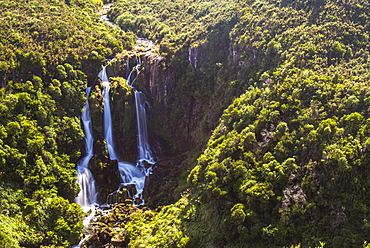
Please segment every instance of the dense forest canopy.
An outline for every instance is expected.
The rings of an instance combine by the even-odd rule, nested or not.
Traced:
[[[75,165],[81,155],[83,133],[80,123],[81,110],[85,100],[85,87],[95,78],[100,66],[108,57],[132,45],[133,37],[117,29],[115,30],[99,20],[96,10],[101,7],[102,1],[0,1],[0,80],[1,84],[0,95],[0,202],[0,221],[2,228],[0,232],[0,247],[21,247],[60,246],[65,247],[78,242],[82,227],[82,212],[77,204],[71,203],[79,190],[76,180]]]
[[[360,246],[369,236],[368,222],[369,214],[368,190],[369,108],[369,5],[368,1],[169,1],[139,1],[139,5],[126,0],[120,2],[110,10],[109,15],[124,30],[132,30],[161,44],[161,51],[172,63],[168,67],[178,68],[190,63],[185,72],[179,74],[176,92],[181,99],[199,99],[207,107],[216,105],[221,108],[234,98],[233,103],[225,109],[203,153],[188,177],[189,191],[173,206],[161,211],[155,219],[140,229],[144,237],[153,236],[157,238],[145,240],[136,234],[131,244],[162,245],[161,238],[170,236],[174,247],[187,241],[187,246],[218,247],[257,247],[293,245],[314,246],[326,243],[328,247],[349,246]],[[161,217],[171,222],[161,236],[158,227]],[[186,114],[186,107],[174,100],[174,104]],[[208,130],[213,123],[202,127]]]
[[[129,221],[120,223],[131,247],[316,247],[360,247],[370,236],[369,168],[370,128],[370,36],[370,3],[366,0],[314,0],[180,1],[176,0],[148,1],[119,0],[108,10],[108,17],[120,27],[114,28],[101,21],[96,13],[103,2],[95,0],[0,1],[0,224],[0,246],[21,247],[65,247],[77,243],[82,227],[82,210],[72,201],[79,190],[76,180],[75,166],[81,156],[83,133],[80,122],[81,109],[85,101],[85,88],[96,83],[96,75],[107,58],[134,46],[135,35],[153,40],[160,45],[160,54],[165,58],[159,62],[144,61],[144,65],[157,72],[154,86],[146,82],[145,72],[140,80],[153,106],[152,127],[163,149],[163,158],[154,169],[146,192],[151,209],[166,204],[156,211],[143,208],[115,214]],[[123,78],[112,78],[112,104],[118,150],[130,159],[136,144],[131,90],[125,86]],[[104,145],[102,134],[102,105],[100,87],[98,83],[93,89],[90,100],[96,142],[95,152]],[[92,161],[92,173],[113,171],[102,150]],[[114,184],[115,178],[100,174],[97,178],[98,184]]]

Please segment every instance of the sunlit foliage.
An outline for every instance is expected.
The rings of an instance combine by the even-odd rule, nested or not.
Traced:
[[[369,143],[369,48],[369,19],[370,7],[368,1],[290,1],[199,1],[195,2],[171,1],[140,1],[133,4],[128,0],[122,0],[108,13],[124,30],[133,30],[143,36],[151,38],[162,44],[161,51],[168,60],[168,68],[176,69],[178,80],[174,91],[180,104],[175,100],[172,115],[177,122],[176,131],[186,122],[186,129],[199,130],[190,125],[208,117],[210,113],[204,109],[202,118],[195,112],[205,106],[215,109],[233,98],[233,103],[225,109],[203,153],[187,179],[190,184],[190,200],[178,218],[185,234],[190,238],[187,245],[191,247],[262,247],[303,246],[348,247],[361,246],[370,234],[368,220],[370,203],[367,196],[369,189],[368,153]],[[187,105],[186,99],[192,101],[192,105]],[[193,120],[185,119],[192,114]]]
[[[81,230],[83,213],[78,205],[72,202],[79,190],[76,180],[75,164],[81,156],[83,133],[80,122],[81,109],[85,101],[84,91],[88,84],[92,83],[101,64],[110,56],[131,45],[132,37],[119,30],[115,30],[101,21],[96,12],[103,2],[94,0],[90,1],[71,0],[67,1],[9,1],[0,1],[0,125],[0,203],[0,220],[1,224],[0,247],[67,247],[78,242]]]

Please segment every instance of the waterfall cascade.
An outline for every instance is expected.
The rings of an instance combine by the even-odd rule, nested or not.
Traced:
[[[124,187],[134,186],[136,191],[133,193],[127,190],[128,196],[134,200],[134,205],[143,205],[144,201],[142,197],[146,177],[151,173],[151,167],[155,162],[148,141],[148,134],[146,120],[146,112],[145,108],[147,104],[145,96],[142,92],[136,90],[133,85],[142,69],[141,60],[139,56],[136,64],[130,72],[130,66],[127,62],[126,75],[127,80],[126,83],[134,90],[135,96],[137,127],[138,134],[137,138],[138,148],[138,156],[136,165],[126,162],[118,161],[118,168],[122,182],[116,191],[108,195],[107,200],[107,204],[109,198],[113,199],[115,195],[118,203],[118,195]],[[88,167],[89,162],[93,155],[93,146],[92,125],[88,99],[83,109],[82,118],[85,133],[86,153],[77,166],[77,181],[80,186],[81,190],[75,200],[86,212],[91,211],[88,217],[85,218],[84,223],[86,229],[91,220],[97,212],[95,208],[97,203],[96,199],[97,193],[95,186],[95,181]],[[98,76],[102,79],[104,103],[104,137],[106,141],[106,146],[111,160],[118,160],[114,147],[112,132],[112,122],[110,106],[110,99],[109,95],[110,85],[105,66],[104,65]],[[143,43],[148,49],[143,55],[161,59],[159,55],[153,52],[156,48],[155,44],[145,39],[138,39],[137,44],[134,50],[142,50]],[[115,24],[109,21],[105,14],[107,10],[113,4],[106,4],[100,14],[103,20],[111,25],[115,26]],[[75,248],[81,247],[90,236],[90,233],[82,239],[78,245],[72,246]],[[87,98],[90,95],[91,86],[86,89]],[[132,81],[132,76],[136,73],[135,77]],[[102,214],[105,211],[101,210]]]
[[[146,103],[145,96],[142,92],[135,90],[135,98],[137,126],[138,135],[137,139],[138,145],[138,155],[139,153],[137,164],[143,171],[147,175],[152,171],[145,168],[145,163],[152,165],[155,163],[149,143],[148,136],[146,117],[146,109],[145,107]]]
[[[110,85],[106,71],[106,66],[103,66],[103,68],[100,72],[98,76],[101,78],[103,87],[104,107],[104,137],[106,141],[106,145],[108,150],[109,156],[111,160],[117,160],[117,156],[115,152],[112,133],[112,122],[110,106],[110,96],[109,92],[110,88]]]
[[[88,99],[86,99],[86,103],[83,109],[82,116],[81,116],[83,124],[85,136],[85,156],[82,158],[77,167],[77,181],[81,189],[78,195],[75,199],[75,202],[79,204],[85,211],[89,210],[96,202],[96,198],[97,194],[95,186],[95,182],[93,177],[88,167],[89,162],[93,155],[93,146],[92,125],[90,115],[90,111],[89,106]],[[86,97],[88,97],[90,93],[91,87],[86,88]]]
[[[142,69],[141,61],[138,57],[137,63],[128,75],[126,83],[134,90],[135,96],[137,127],[138,134],[137,138],[138,148],[138,157],[136,166],[130,163],[121,161],[118,162],[118,167],[122,181],[118,190],[108,195],[107,199],[114,199],[115,194],[117,199],[119,193],[124,186],[135,185],[136,192],[132,195],[128,195],[134,199],[134,204],[143,206],[144,202],[142,195],[145,183],[145,179],[151,172],[151,167],[155,162],[149,145],[146,119],[146,115],[145,104],[146,106],[145,95],[141,92],[136,90],[133,85]],[[99,75],[103,83],[104,111],[104,131],[106,142],[106,144],[109,154],[111,160],[117,160],[117,156],[115,152],[112,134],[112,124],[110,108],[109,87],[109,82],[106,71],[105,65]],[[136,77],[132,77],[136,72]]]
[[[126,82],[128,86],[130,86],[134,91],[136,112],[137,128],[138,136],[137,134],[138,154],[137,166],[143,171],[146,176],[151,172],[151,168],[147,170],[144,165],[147,164],[152,165],[155,163],[149,143],[148,134],[146,112],[146,107],[147,103],[144,94],[136,89],[133,85],[142,69],[141,59],[138,57],[136,66],[134,66],[129,75]],[[135,78],[132,81],[133,73],[136,72]]]

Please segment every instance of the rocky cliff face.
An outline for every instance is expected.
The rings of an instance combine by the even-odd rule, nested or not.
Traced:
[[[148,129],[152,149],[158,161],[148,182],[151,186],[146,188],[146,198],[150,204],[154,205],[172,203],[177,197],[172,195],[162,196],[162,192],[176,192],[172,194],[179,196],[176,187],[183,187],[186,180],[186,171],[194,166],[197,156],[204,147],[218,121],[223,109],[231,100],[234,93],[229,90],[234,86],[224,79],[233,75],[229,65],[234,66],[232,52],[229,48],[229,40],[219,44],[209,43],[186,46],[175,54],[171,56],[161,56],[159,46],[145,39],[139,39],[133,49],[117,55],[108,68],[108,73],[111,77],[111,96],[113,125],[117,153],[123,156],[125,161],[134,161],[136,152],[136,141],[135,112],[132,92],[125,88],[125,77],[127,77],[127,64],[133,65],[138,57],[141,57],[143,70],[134,86],[145,94],[149,107],[147,111]],[[105,157],[103,137],[96,136],[95,148],[102,156],[94,165],[97,174],[102,174],[104,169],[108,174],[115,171],[116,165],[110,166]],[[97,124],[95,133],[101,133],[103,105],[98,85],[93,96],[92,117]],[[114,188],[108,187],[103,195]],[[118,175],[112,175],[114,179]]]
[[[230,89],[234,87],[222,78],[232,73],[226,69],[226,64],[232,64],[232,57],[227,46],[218,46],[219,53],[213,53],[208,44],[183,49],[171,59],[167,57],[162,57],[156,54],[157,50],[151,51],[155,53],[141,53],[144,68],[138,86],[146,95],[152,107],[148,122],[149,132],[155,142],[154,147],[160,146],[161,154],[152,174],[147,181],[149,186],[145,190],[145,197],[149,206],[154,206],[172,203],[180,196],[180,192],[186,188],[187,171],[193,167],[199,154],[204,148],[224,108],[232,98]],[[217,57],[221,52],[222,56]]]
[[[203,46],[197,46],[188,49],[184,48],[181,54],[175,56],[172,60],[159,56],[144,56],[143,63],[145,69],[142,74],[142,85],[153,105],[155,115],[153,120],[156,124],[155,131],[165,142],[166,149],[168,153],[179,153],[204,146],[209,138],[211,130],[216,126],[223,107],[230,100],[227,95],[227,86],[222,79],[222,74],[227,73],[224,68],[225,64],[232,63],[228,60],[229,52],[226,46],[219,50],[224,50],[224,57],[217,59],[207,45]]]

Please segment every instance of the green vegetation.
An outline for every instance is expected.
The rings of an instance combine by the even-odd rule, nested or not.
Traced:
[[[182,230],[178,224],[179,221],[178,216],[182,212],[185,200],[172,206],[163,207],[161,212],[153,211],[146,207],[138,208],[134,207],[130,204],[126,203],[121,203],[114,206],[107,216],[99,212],[97,213],[97,221],[92,225],[93,233],[87,240],[84,246],[103,247],[111,244],[123,247],[182,247],[187,243],[188,238],[183,236]]]
[[[76,180],[75,165],[81,155],[83,133],[80,122],[81,109],[85,101],[84,91],[88,84],[92,84],[101,64],[109,57],[132,44],[133,37],[119,30],[115,30],[101,21],[95,12],[101,5],[101,1],[92,0],[88,1],[25,1],[0,1],[1,14],[0,29],[0,116],[0,219],[1,226],[0,239],[0,247],[67,247],[78,242],[82,227],[83,213],[79,206],[72,202],[79,190]]]
[[[125,30],[132,30],[142,36],[150,38],[161,44],[161,53],[167,58],[162,70],[176,79],[176,84],[171,85],[163,76],[158,83],[172,86],[174,98],[169,100],[171,113],[170,130],[166,137],[174,137],[172,152],[191,149],[187,145],[197,144],[200,149],[220,110],[233,101],[225,110],[206,147],[188,178],[189,192],[175,204],[184,204],[176,216],[165,217],[165,211],[159,212],[163,217],[173,221],[172,227],[180,230],[189,247],[274,247],[291,246],[360,247],[369,235],[368,220],[370,203],[366,197],[370,187],[368,175],[369,121],[369,96],[370,64],[369,57],[370,5],[363,1],[255,1],[137,1],[121,0],[108,14]],[[156,226],[149,222],[143,230],[160,240],[166,238],[166,233],[158,234]],[[148,240],[147,234],[130,237],[141,244]],[[173,247],[186,245],[177,241]],[[194,58],[188,58],[190,48]],[[177,209],[174,204],[165,209]],[[183,166],[192,166],[188,160]],[[184,203],[185,197],[190,199]]]
[[[108,17],[115,21],[123,30],[132,31],[140,37],[148,38],[160,44],[160,52],[166,59],[157,66],[161,73],[155,79],[155,85],[161,92],[155,95],[148,94],[152,99],[156,115],[163,117],[156,119],[157,126],[156,130],[169,143],[168,148],[173,154],[180,153],[194,148],[192,144],[204,145],[209,137],[210,130],[215,127],[222,111],[231,101],[235,95],[232,89],[228,89],[228,81],[231,74],[228,59],[229,52],[228,48],[230,44],[229,33],[238,19],[237,3],[232,1],[141,1],[124,0],[118,2],[108,12]],[[189,48],[198,62],[189,63]],[[162,95],[164,91],[168,92],[164,105]],[[160,126],[169,126],[164,131]],[[239,89],[237,96],[243,91]]]
[[[133,46],[134,34],[151,39],[160,44],[160,54],[166,58],[158,63],[146,59],[143,66],[157,72],[154,85],[145,81],[149,76],[144,71],[138,87],[146,93],[153,106],[150,123],[163,147],[165,157],[158,164],[149,180],[151,187],[145,191],[148,206],[168,205],[157,211],[117,206],[110,216],[99,220],[101,227],[89,242],[101,245],[110,243],[112,239],[122,239],[132,247],[355,247],[366,246],[370,233],[369,171],[370,127],[370,52],[369,48],[370,8],[368,1],[358,0],[346,1],[322,0],[172,1],[120,0],[107,13],[121,29],[105,25],[95,13],[101,1],[20,1],[0,1],[2,10],[0,28],[0,163],[0,247],[67,246],[77,242],[81,227],[82,210],[72,202],[78,190],[75,180],[75,163],[80,159],[83,133],[78,119],[85,100],[84,91],[87,85],[94,85],[90,99],[95,141],[94,150],[96,155],[90,165],[101,190],[102,199],[119,181],[115,165],[108,160],[102,135],[102,114],[103,106],[100,83],[96,84],[95,77],[106,58]],[[120,76],[124,62],[118,60],[111,65],[109,75],[113,75],[111,100],[118,153],[128,161],[135,161],[136,147],[133,99],[132,92]]]
[[[274,244],[278,246],[301,243],[305,245],[318,245],[318,241],[325,241],[328,246],[360,246],[369,234],[366,218],[369,204],[366,195],[369,188],[368,179],[368,158],[366,144],[368,138],[369,112],[369,104],[366,99],[370,92],[361,84],[355,84],[351,81],[336,83],[311,71],[309,76],[302,78],[301,74],[306,71],[295,70],[286,76],[281,83],[272,83],[262,88],[252,87],[225,110],[219,125],[215,130],[206,149],[188,178],[195,188],[204,204],[197,204],[197,217],[193,220],[204,222],[203,215],[212,213],[219,218],[217,225],[205,226],[207,235],[200,237],[203,242],[229,245],[250,242],[262,246]],[[341,94],[357,99],[356,109],[350,105],[350,100],[343,104],[346,99],[337,95]],[[317,101],[315,97],[322,97],[322,88],[329,93],[325,98],[325,102]],[[309,94],[315,98],[307,99]]]

